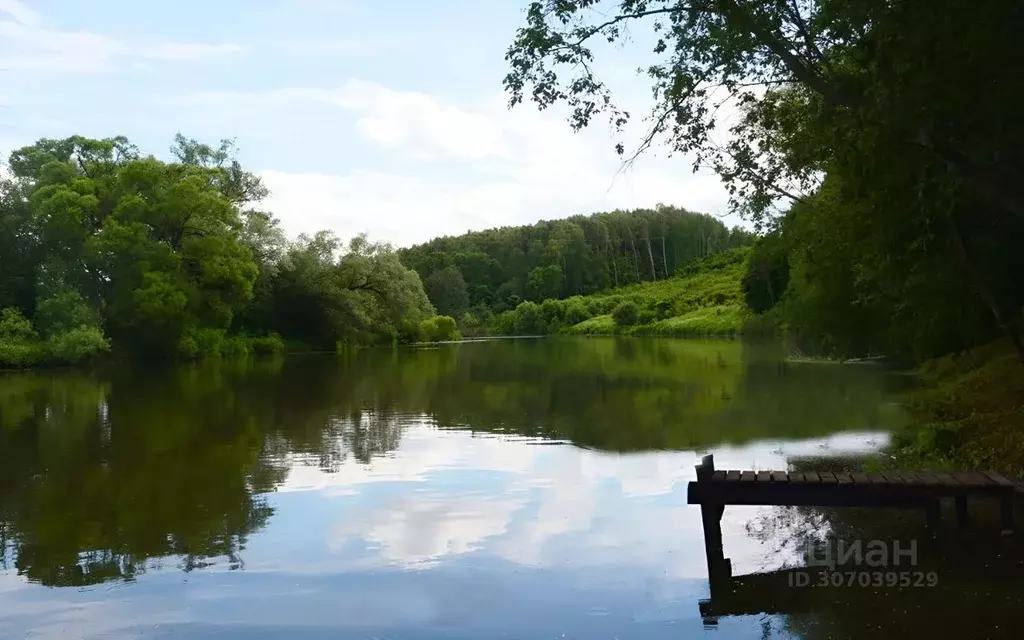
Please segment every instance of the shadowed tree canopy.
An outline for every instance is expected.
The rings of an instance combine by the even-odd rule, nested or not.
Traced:
[[[424,287],[428,297],[441,314],[455,317],[467,308],[469,301],[466,282],[458,268],[453,265],[449,265],[434,272],[424,281]]]

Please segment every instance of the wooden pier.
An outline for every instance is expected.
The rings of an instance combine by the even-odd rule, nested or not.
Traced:
[[[723,556],[721,518],[726,505],[829,506],[919,508],[926,512],[929,526],[938,526],[941,498],[951,498],[955,501],[958,524],[965,527],[968,522],[968,498],[998,500],[1003,532],[1010,533],[1014,527],[1014,503],[1024,497],[1024,481],[989,472],[886,472],[882,473],[757,471],[715,470],[713,456],[707,454],[696,468],[697,480],[688,484],[688,504],[700,504],[701,509],[709,576],[731,576],[731,563]]]

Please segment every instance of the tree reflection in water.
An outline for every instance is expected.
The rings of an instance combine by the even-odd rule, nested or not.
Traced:
[[[672,340],[555,340],[505,341],[429,349],[365,350],[345,357],[297,356],[281,359],[225,361],[157,370],[120,367],[91,374],[64,371],[4,374],[0,382],[0,535],[6,551],[3,559],[28,579],[52,586],[93,584],[109,580],[130,580],[153,566],[176,566],[187,572],[214,563],[233,569],[243,568],[246,541],[274,515],[267,497],[296,465],[311,465],[332,473],[349,460],[364,464],[399,447],[405,425],[426,421],[438,427],[545,437],[610,451],[683,450],[762,438],[808,438],[845,430],[877,431],[899,419],[885,402],[885,380],[866,369],[784,364],[776,350],[733,342],[695,342]]]

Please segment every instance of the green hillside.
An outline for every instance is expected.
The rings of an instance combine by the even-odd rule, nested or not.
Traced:
[[[744,303],[740,284],[749,248],[742,247],[692,261],[681,268],[677,276],[662,280],[629,285],[585,296],[575,296],[562,300],[549,299],[540,303],[526,302],[497,316],[487,332],[494,334],[555,334],[595,335],[618,334],[677,336],[728,336],[740,333],[752,315]]]
[[[753,244],[754,235],[743,228],[729,229],[716,217],[661,205],[654,208],[597,213],[521,226],[494,228],[453,237],[443,237],[399,251],[402,262],[419,274],[430,301],[439,313],[457,318],[462,329],[470,332],[493,324],[494,316],[516,308],[521,303],[592,295],[615,288],[670,279],[694,259]]]

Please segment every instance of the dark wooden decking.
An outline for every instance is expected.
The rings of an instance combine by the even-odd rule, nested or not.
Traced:
[[[692,504],[853,506],[923,506],[937,497],[965,495],[1004,495],[1019,494],[1024,498],[1024,483],[992,472],[902,472],[890,473],[747,471],[712,471],[711,476],[689,483],[687,500]]]
[[[952,497],[956,505],[957,520],[962,527],[968,523],[967,501],[969,497],[999,500],[1003,530],[1010,533],[1014,526],[1014,503],[1024,498],[1024,480],[1011,478],[992,472],[902,472],[862,473],[848,472],[715,470],[713,456],[707,455],[697,467],[697,480],[688,484],[688,503],[701,505],[709,575],[724,570],[728,576],[731,570],[722,550],[720,519],[726,505],[835,506],[923,508],[926,512],[929,525],[936,526],[940,515],[939,500]]]

